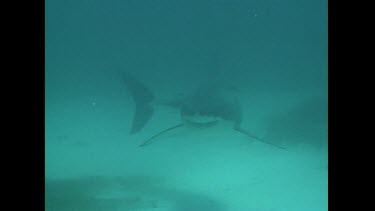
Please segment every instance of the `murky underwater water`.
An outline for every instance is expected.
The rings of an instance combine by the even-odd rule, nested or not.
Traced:
[[[328,181],[327,136],[327,106],[326,1],[280,1],[230,0],[170,1],[166,0],[118,1],[71,1],[47,0],[46,5],[46,147],[45,203],[47,211],[122,211],[126,210],[205,211],[323,211],[328,209],[327,185]],[[270,142],[284,146],[286,151],[255,140],[235,131],[224,122],[208,128],[182,127],[160,136],[148,147],[138,147],[140,143],[158,132],[181,122],[179,110],[165,106],[163,102],[173,99],[202,85],[214,82],[231,88],[238,96],[242,110],[242,127]],[[154,112],[150,120],[139,133],[129,134],[132,120],[135,110],[135,104],[118,73],[124,71],[133,73],[155,93]]]

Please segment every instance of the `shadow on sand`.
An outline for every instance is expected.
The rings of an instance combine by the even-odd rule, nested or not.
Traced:
[[[160,210],[183,211],[199,210],[212,211],[222,211],[226,210],[223,204],[206,195],[195,193],[166,186],[163,180],[145,175],[131,175],[126,177],[112,177],[96,176],[61,179],[46,179],[45,200],[46,211],[115,211],[119,210],[123,211],[130,210]]]
[[[277,114],[270,117],[267,122],[267,129],[268,133],[265,138],[277,144],[292,145],[303,143],[318,147],[326,145],[328,134],[328,120],[327,101],[326,99],[317,97],[302,102],[296,105],[286,112]]]

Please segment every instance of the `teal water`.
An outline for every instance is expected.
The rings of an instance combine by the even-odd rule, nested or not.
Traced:
[[[327,154],[327,2],[321,0],[91,0],[46,0],[46,112],[46,159],[46,211],[52,211],[143,210],[192,211],[327,211],[328,159]],[[288,150],[282,150],[252,139],[234,131],[224,122],[209,128],[184,127],[166,134],[147,147],[137,147],[144,140],[164,129],[181,122],[178,110],[162,105],[165,100],[170,100],[199,86],[214,82],[233,89],[241,104],[243,114],[242,127],[270,142],[284,146]],[[136,105],[118,74],[122,72],[130,72],[147,85],[155,95],[154,115],[142,130],[134,135],[129,133]]]

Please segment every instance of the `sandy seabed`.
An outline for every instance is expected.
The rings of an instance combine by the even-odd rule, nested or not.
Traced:
[[[224,210],[237,211],[326,211],[327,207],[327,144],[312,144],[311,139],[324,136],[311,136],[310,132],[303,136],[280,136],[284,139],[290,137],[292,141],[277,142],[286,146],[288,150],[282,150],[249,138],[232,130],[224,123],[205,129],[184,127],[164,135],[148,147],[137,147],[141,142],[159,131],[180,122],[178,111],[160,106],[156,108],[155,114],[148,124],[140,133],[132,135],[128,134],[134,105],[128,102],[98,98],[95,103],[87,101],[79,101],[47,104],[46,115],[46,211],[144,210],[187,211],[219,211]],[[295,127],[278,126],[278,133],[268,136],[266,115],[276,111],[267,106],[267,101],[274,98],[260,96],[257,101],[245,102],[245,116],[243,126],[261,136],[275,138],[284,127],[290,135]],[[279,111],[286,110],[298,101],[291,97]],[[291,124],[304,124],[294,119]],[[255,112],[249,112],[246,108]]]

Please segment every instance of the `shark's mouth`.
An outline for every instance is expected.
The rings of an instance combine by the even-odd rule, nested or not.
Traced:
[[[192,126],[197,127],[209,127],[214,125],[220,121],[220,119],[219,117],[211,116],[193,115],[182,115],[181,117],[184,122]]]

